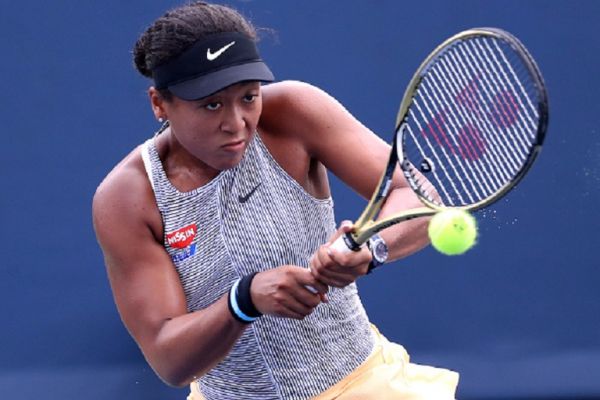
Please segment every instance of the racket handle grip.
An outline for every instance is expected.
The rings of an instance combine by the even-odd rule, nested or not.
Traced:
[[[345,254],[360,250],[361,246],[357,244],[349,233],[347,233],[337,238],[329,247],[333,249],[337,252],[341,254]]]

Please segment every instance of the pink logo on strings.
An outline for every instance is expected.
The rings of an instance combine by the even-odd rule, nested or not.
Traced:
[[[494,95],[488,108],[484,110],[479,107],[481,91],[478,85],[478,78],[476,77],[455,96],[455,101],[458,107],[468,112],[471,117],[469,121],[463,121],[463,123],[454,134],[455,140],[449,137],[451,126],[449,120],[449,109],[443,109],[420,131],[424,136],[433,138],[437,145],[445,148],[453,154],[469,161],[479,160],[485,153],[487,148],[487,142],[478,125],[483,126],[490,125],[494,128],[505,129],[514,125],[518,116],[519,108],[513,93],[508,90],[502,90]]]

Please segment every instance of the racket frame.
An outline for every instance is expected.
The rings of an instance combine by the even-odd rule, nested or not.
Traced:
[[[446,208],[463,209],[469,211],[474,211],[490,205],[497,201],[518,184],[529,170],[541,150],[548,124],[548,103],[546,91],[542,76],[534,60],[522,43],[511,34],[503,30],[495,28],[474,28],[459,33],[449,38],[436,47],[421,64],[413,76],[406,89],[397,114],[395,132],[389,159],[385,170],[380,178],[374,194],[359,218],[355,221],[353,231],[343,236],[344,241],[349,249],[356,251],[374,234],[388,227],[398,223],[420,217],[431,216]],[[537,104],[539,115],[539,122],[535,140],[531,151],[526,161],[514,177],[490,196],[467,206],[447,207],[438,204],[420,190],[419,185],[409,170],[414,167],[403,153],[404,136],[403,129],[413,97],[422,80],[435,59],[442,53],[450,49],[452,44],[476,36],[495,37],[509,44],[521,58],[533,80],[538,95]],[[408,210],[377,220],[377,215],[381,209],[392,186],[392,178],[398,163],[411,188],[425,206]]]

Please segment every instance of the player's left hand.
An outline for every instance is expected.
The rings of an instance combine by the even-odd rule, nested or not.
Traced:
[[[352,231],[352,224],[349,220],[341,223],[340,227],[332,236],[326,244],[322,245],[312,257],[310,263],[310,269],[313,275],[317,280],[326,285],[335,287],[342,288],[353,282],[359,277],[366,274],[368,269],[368,265],[372,258],[369,250],[364,246],[358,251],[351,251],[347,253],[342,253],[337,251],[330,247],[335,240],[344,234]]]

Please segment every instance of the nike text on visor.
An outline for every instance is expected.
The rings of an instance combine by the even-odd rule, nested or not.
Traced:
[[[168,88],[171,93],[184,100],[197,100],[213,94],[233,84],[245,81],[255,81],[270,82],[274,80],[273,74],[260,57],[255,43],[250,37],[238,32],[228,32],[210,35],[202,39],[178,56],[163,64],[156,67],[153,71],[153,77],[156,89],[164,89]]]

